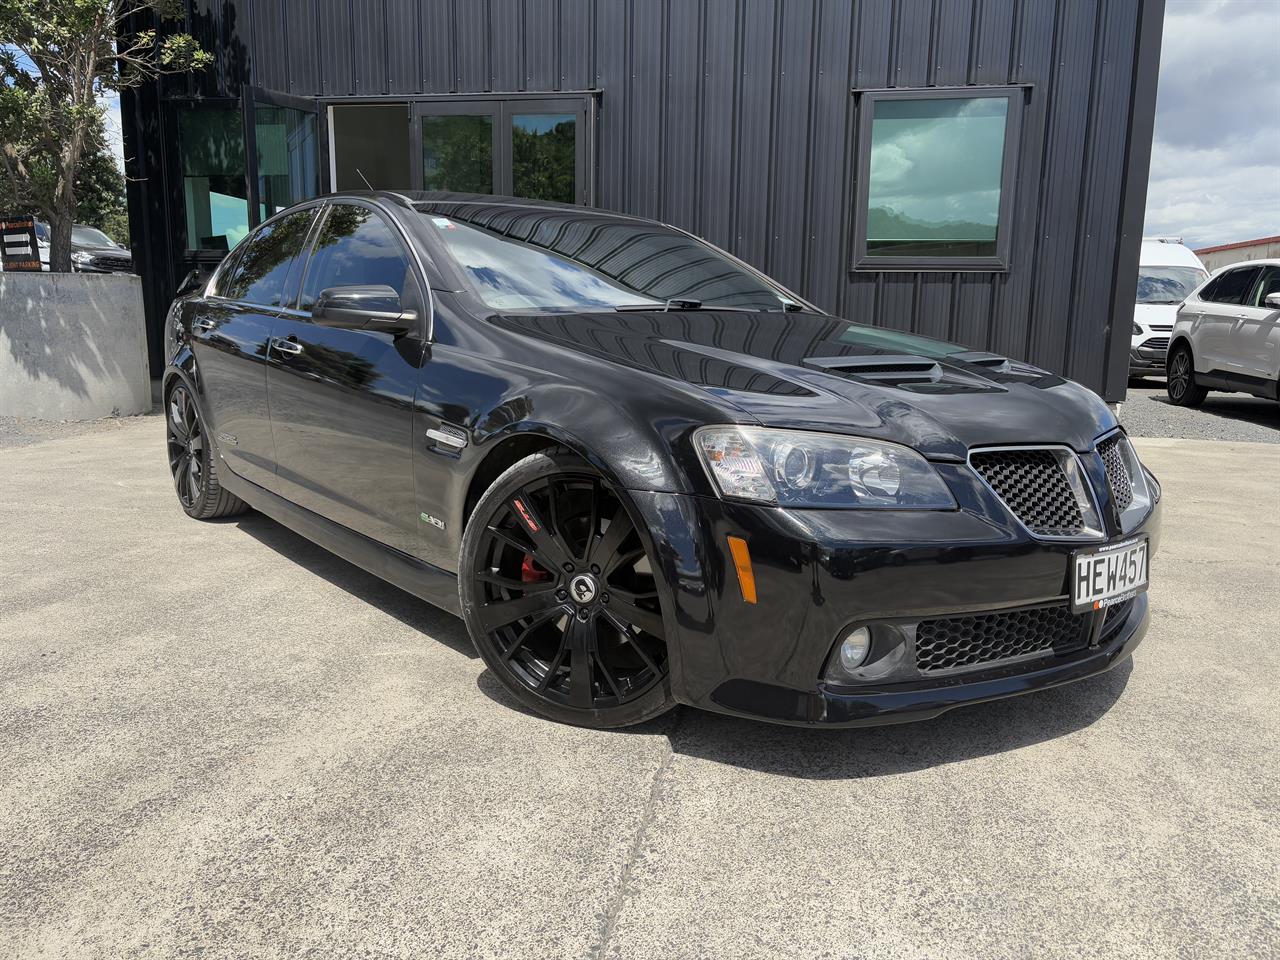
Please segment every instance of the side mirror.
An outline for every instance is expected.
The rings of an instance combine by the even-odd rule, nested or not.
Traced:
[[[337,328],[374,330],[398,335],[410,332],[417,326],[417,311],[403,309],[399,296],[393,288],[387,285],[350,285],[323,289],[312,307],[312,321],[320,325]]]
[[[1264,299],[1264,305],[1269,308],[1274,309],[1280,309],[1280,292],[1274,292],[1266,295]]]

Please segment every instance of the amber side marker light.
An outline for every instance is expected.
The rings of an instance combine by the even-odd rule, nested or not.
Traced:
[[[742,597],[745,602],[751,604],[757,604],[756,588],[747,541],[737,536],[728,536],[727,541],[733,558]]]

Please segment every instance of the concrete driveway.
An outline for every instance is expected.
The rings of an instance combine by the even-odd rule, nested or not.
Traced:
[[[7,957],[850,957],[1274,957],[1278,948],[1280,669],[1280,446],[1184,440],[1141,441],[1142,453],[1166,484],[1166,540],[1154,566],[1154,625],[1132,663],[1094,680],[905,727],[835,733],[777,728],[684,710],[632,732],[596,733],[552,724],[516,710],[473,654],[460,622],[343,563],[261,516],[203,525],[181,514],[163,465],[162,420],[148,417],[110,431],[0,451],[0,955]]]

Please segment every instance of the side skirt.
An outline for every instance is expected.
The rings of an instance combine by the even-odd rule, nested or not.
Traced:
[[[455,575],[364,536],[301,507],[233,473],[220,456],[218,479],[222,486],[260,512],[333,553],[417,597],[457,616],[462,615]]]

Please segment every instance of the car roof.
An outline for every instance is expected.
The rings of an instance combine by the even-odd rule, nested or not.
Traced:
[[[374,190],[370,191],[344,191],[327,195],[317,199],[332,200],[348,198],[378,200],[391,205],[412,209],[425,204],[448,204],[502,208],[517,210],[539,210],[572,213],[582,216],[592,216],[643,223],[659,224],[660,221],[596,207],[553,201],[496,195],[437,191],[409,191]]]
[[[1204,269],[1204,265],[1193,251],[1178,241],[1144,238],[1141,245],[1140,258],[1140,266],[1184,266]]]

